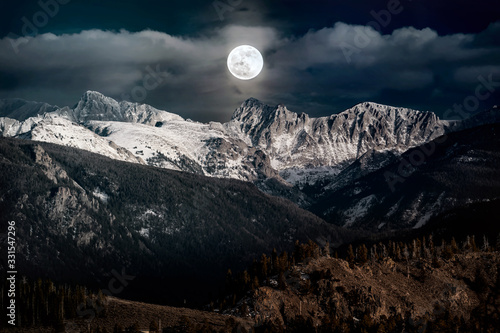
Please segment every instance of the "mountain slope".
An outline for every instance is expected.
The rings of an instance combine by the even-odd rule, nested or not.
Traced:
[[[359,178],[339,188],[333,186],[330,190],[326,189],[320,200],[312,209],[329,221],[346,226],[375,231],[379,230],[421,227],[434,216],[452,209],[476,202],[493,200],[500,197],[500,172],[498,168],[500,161],[500,124],[491,124],[453,133],[424,145],[409,150],[387,166]]]
[[[269,159],[263,151],[247,146],[243,141],[227,136],[216,123],[205,124],[187,121],[171,121],[164,123],[160,126],[153,127],[145,125],[119,122],[97,121],[91,121],[86,124],[89,129],[126,149],[147,162],[147,164],[169,169],[192,172],[203,175],[252,181],[261,178],[279,178],[279,174],[271,168]]]
[[[276,327],[270,332],[347,332],[417,332],[421,331],[440,332],[469,332],[473,331],[496,332],[494,328],[499,319],[494,307],[500,301],[497,276],[500,256],[497,250],[492,252],[453,254],[451,259],[436,259],[437,263],[433,264],[430,258],[416,258],[396,260],[387,256],[374,258],[363,264],[351,265],[345,260],[326,257],[310,258],[303,263],[291,268],[282,275],[282,287],[278,287],[277,276],[270,277],[270,283],[248,293],[228,314],[239,314],[243,317],[249,317],[261,324],[267,322],[267,327]],[[486,315],[490,322],[480,322],[482,326],[491,325],[489,330],[471,330],[480,320],[480,314]],[[239,309],[246,309],[246,314]]]
[[[206,297],[211,281],[222,276],[228,267],[237,267],[274,247],[282,249],[290,248],[296,238],[303,240],[308,238],[321,242],[328,240],[334,244],[350,239],[353,234],[328,224],[285,200],[265,195],[253,185],[239,181],[209,178],[136,164],[121,162],[83,151],[56,145],[11,139],[0,139],[0,190],[1,232],[5,232],[7,219],[16,221],[17,234],[19,240],[17,259],[19,270],[27,274],[45,275],[60,280],[74,279],[96,284],[107,284],[106,274],[112,269],[119,271],[123,268],[130,274],[137,276],[137,280],[127,291],[131,296],[173,304],[185,298],[192,302]]]
[[[117,160],[145,164],[141,158],[134,155],[127,150],[104,137],[102,137],[75,123],[55,113],[49,113],[42,116],[32,117],[22,122],[8,118],[0,118],[0,129],[5,137],[14,137],[58,144],[94,152]]]

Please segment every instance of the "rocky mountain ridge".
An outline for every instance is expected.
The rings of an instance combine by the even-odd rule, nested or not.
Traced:
[[[446,132],[449,122],[440,120],[434,113],[417,111],[410,109],[392,107],[369,102],[359,104],[343,112],[326,117],[310,118],[306,113],[299,114],[289,111],[283,104],[272,108],[252,98],[243,103],[235,112],[230,122],[225,124],[226,128],[253,146],[261,148],[271,156],[272,166],[281,171],[291,168],[337,166],[352,162],[368,151],[379,151],[388,150],[401,152],[440,136]]]
[[[111,157],[118,158],[100,145],[82,146],[64,139],[66,133],[81,141],[89,140],[80,133],[73,133],[73,125],[82,126],[93,131],[103,138],[129,151],[140,162],[162,167],[220,177],[227,177],[253,181],[262,177],[278,177],[278,172],[292,184],[303,182],[312,173],[336,174],[341,169],[368,151],[390,150],[400,152],[441,135],[446,131],[448,123],[440,120],[432,113],[392,107],[371,103],[362,103],[339,114],[320,118],[311,118],[307,115],[292,112],[282,105],[271,107],[251,98],[244,102],[234,113],[231,120],[225,124],[215,123],[204,124],[185,120],[181,117],[149,106],[126,102],[118,102],[97,92],[87,91],[73,108],[61,108],[47,114],[67,119],[68,123],[59,120],[59,132],[52,135],[42,134],[47,124],[45,116],[39,115],[23,120],[12,120],[8,117],[0,118],[0,131],[4,137],[28,137],[34,140],[56,143],[84,149]],[[298,175],[296,169],[310,170],[305,176]],[[253,166],[253,162],[259,166],[266,171],[260,172]],[[132,160],[126,153],[122,160]]]

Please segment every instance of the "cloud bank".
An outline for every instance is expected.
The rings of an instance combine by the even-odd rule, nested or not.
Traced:
[[[13,39],[6,37],[0,40],[0,98],[17,97],[61,105],[74,105],[85,90],[96,90],[119,100],[124,99],[145,103],[194,119],[204,121],[213,120],[226,121],[237,106],[246,98],[255,97],[272,104],[284,103],[292,110],[317,116],[335,113],[355,104],[368,100],[382,103],[428,110],[441,114],[473,92],[480,76],[492,78],[499,86],[489,99],[483,102],[485,107],[498,102],[500,86],[500,43],[500,21],[478,34],[457,34],[441,36],[431,29],[400,28],[385,36],[370,27],[337,23],[332,27],[310,31],[300,36],[288,36],[271,27],[247,27],[232,25],[196,37],[186,38],[148,30],[139,32],[90,30],[75,34],[56,35],[49,33],[36,36]],[[242,44],[249,44],[258,48],[264,55],[265,66],[260,76],[250,81],[241,81],[231,76],[226,67],[226,58],[231,49]]]

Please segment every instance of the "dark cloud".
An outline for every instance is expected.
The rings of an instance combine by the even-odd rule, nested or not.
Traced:
[[[390,23],[383,27],[384,34],[405,26],[413,26],[419,29],[429,27],[442,35],[461,32],[466,33],[476,33],[485,29],[490,22],[497,20],[500,16],[500,6],[497,0],[472,1],[468,0],[414,0],[315,0],[311,1],[299,0],[270,1],[266,0],[142,0],[123,0],[119,1],[107,0],[19,0],[0,2],[0,38],[12,32],[20,36],[24,24],[23,17],[31,21],[45,4],[60,4],[56,14],[51,16],[50,20],[38,29],[40,34],[50,32],[58,34],[65,33],[73,33],[91,29],[116,30],[124,29],[135,32],[147,29],[162,31],[174,35],[195,36],[209,29],[220,28],[226,25],[259,26],[272,26],[289,34],[299,36],[311,29],[317,30],[340,21],[363,26],[373,19],[372,12],[379,13],[387,9],[389,3],[397,1],[403,9],[400,13],[391,16]],[[215,8],[222,5],[224,9],[222,18]]]
[[[85,90],[96,90],[117,99],[127,99],[150,104],[195,120],[227,120],[236,106],[248,97],[256,97],[272,104],[283,103],[293,110],[317,116],[330,114],[367,100],[388,104],[435,111],[439,114],[474,91],[480,77],[487,78],[490,74],[500,83],[500,47],[495,40],[500,23],[493,24],[478,34],[456,34],[441,36],[430,28],[418,29],[411,27],[397,29],[389,34],[383,34],[367,26],[336,23],[333,27],[311,30],[300,36],[289,35],[273,27],[228,25],[221,28],[208,30],[202,35],[191,37],[170,35],[162,32],[147,30],[141,32],[88,30],[73,34],[45,34],[19,39],[4,38],[0,40],[0,97],[16,97],[39,100],[59,105],[73,105]],[[260,76],[251,81],[241,81],[231,76],[226,67],[226,58],[231,49],[241,44],[251,44],[264,53],[265,67]],[[498,102],[498,89],[489,99],[482,102],[484,106]]]

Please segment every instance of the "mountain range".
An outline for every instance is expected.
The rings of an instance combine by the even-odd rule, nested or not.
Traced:
[[[67,145],[117,158],[117,153],[106,147],[110,141],[127,150],[126,154],[121,153],[119,159],[212,176],[233,178],[250,181],[262,178],[281,177],[294,185],[313,180],[317,174],[335,174],[368,151],[392,150],[402,152],[409,148],[431,140],[445,133],[450,126],[449,122],[441,120],[433,113],[386,106],[373,103],[362,103],[339,114],[320,118],[311,118],[307,115],[292,112],[282,105],[270,107],[253,98],[248,99],[235,111],[230,121],[223,124],[213,122],[206,124],[185,120],[179,116],[144,105],[126,102],[118,102],[97,92],[88,91],[73,108],[60,108],[52,112],[43,112],[47,105],[25,102],[33,107],[31,118],[11,116],[20,113],[10,109],[1,113],[0,130],[3,136],[30,138],[34,140]],[[99,137],[81,131],[82,127],[97,133]],[[88,142],[84,146],[81,141]]]
[[[430,149],[424,145],[439,146],[441,142],[462,147],[447,155],[450,166],[474,159],[466,148],[469,143],[483,149],[482,131],[471,137],[466,130],[488,124],[496,124],[500,119],[500,111],[495,108],[461,121],[440,120],[434,113],[364,102],[342,112],[327,117],[313,118],[304,113],[298,114],[289,110],[283,105],[269,106],[253,98],[245,100],[227,123],[199,123],[147,105],[115,100],[93,91],[87,91],[74,107],[57,107],[41,103],[18,100],[5,100],[0,103],[0,132],[1,136],[53,143],[85,150],[118,160],[219,178],[229,178],[252,182],[266,193],[286,198],[332,223],[349,228],[374,231],[419,227],[425,224],[431,217],[467,202],[497,198],[497,192],[489,191],[487,196],[458,198],[455,192],[441,188],[435,191],[423,190],[423,182],[416,180],[414,172],[403,179],[408,186],[395,189],[392,183],[398,183],[402,177],[398,175],[399,165],[415,154],[424,154],[424,166],[437,167],[435,150],[425,156]],[[497,152],[495,145],[489,145],[485,159],[489,161]],[[495,180],[497,175],[493,166],[484,175]],[[415,193],[404,193],[411,188]]]

